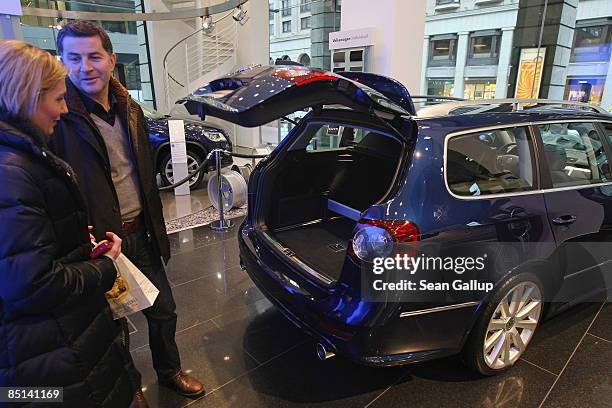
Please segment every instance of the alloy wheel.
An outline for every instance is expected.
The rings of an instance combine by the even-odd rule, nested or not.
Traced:
[[[174,174],[172,161],[170,158],[166,163],[164,170],[164,174],[166,178],[170,184],[174,184],[175,182],[173,175]],[[199,165],[199,162],[192,155],[188,154],[187,157],[187,168],[188,174],[195,172]],[[189,180],[189,186],[192,187],[196,183],[198,179],[198,175],[197,174]]]
[[[501,300],[497,306],[488,324],[484,339],[483,350],[484,359],[488,367],[495,370],[507,368],[515,363],[525,350],[534,333],[541,316],[542,306],[542,296],[539,288],[534,282],[526,281],[514,286]]]

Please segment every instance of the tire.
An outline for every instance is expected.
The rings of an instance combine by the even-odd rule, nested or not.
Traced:
[[[161,159],[158,166],[158,172],[160,173],[163,185],[167,186],[173,183],[174,179],[172,169],[171,155],[169,151]],[[203,160],[201,157],[200,153],[191,150],[187,150],[187,158],[188,172],[191,173],[201,164]],[[199,186],[203,178],[206,169],[203,169],[198,175],[189,181],[190,189],[194,189]]]
[[[463,360],[467,366],[486,376],[495,375],[505,371],[514,365],[524,352],[532,338],[541,320],[544,306],[543,301],[544,288],[540,280],[534,274],[525,272],[513,276],[507,279],[495,292],[477,320],[463,349]]]

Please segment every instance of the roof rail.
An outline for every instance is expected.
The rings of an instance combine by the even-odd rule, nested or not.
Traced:
[[[413,95],[411,96],[414,101],[414,99],[425,100],[426,102],[433,101],[435,102],[440,101],[465,101],[465,99],[463,98],[447,96],[429,95]]]
[[[511,111],[521,111],[530,105],[560,105],[564,107],[572,107],[581,108],[584,110],[591,110],[595,112],[607,114],[606,110],[596,105],[575,101],[540,99],[530,99],[509,98],[505,99],[472,100],[443,103],[421,109],[418,113],[418,117],[443,116],[451,114],[454,111],[464,107],[474,107],[474,109],[467,112],[460,113],[477,113],[490,112],[491,110],[499,108],[500,105],[508,105]]]

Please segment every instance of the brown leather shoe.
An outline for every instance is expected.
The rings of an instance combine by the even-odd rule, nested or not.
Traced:
[[[138,390],[134,395],[132,402],[129,408],[149,408],[149,406],[143,393],[142,390]]]
[[[160,379],[159,384],[172,389],[176,392],[184,396],[189,397],[196,397],[201,395],[205,392],[203,384],[192,376],[190,376],[182,371],[179,371],[175,376],[168,379]]]

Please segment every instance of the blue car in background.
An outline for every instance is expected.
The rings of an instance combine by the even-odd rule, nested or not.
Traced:
[[[184,120],[185,126],[185,135],[187,147],[187,165],[189,173],[194,172],[204,160],[209,152],[217,148],[232,151],[232,145],[227,131],[217,126],[187,118],[163,115],[146,106],[141,104],[147,122],[149,138],[153,152],[155,167],[160,175],[163,187],[174,183],[174,178],[170,150],[168,120],[177,119]],[[215,168],[211,165],[190,180],[189,184],[192,189],[197,188],[206,172]],[[223,156],[222,167],[231,166],[233,162],[231,156]]]
[[[240,263],[260,290],[289,320],[317,338],[316,355],[325,360],[337,354],[363,364],[384,366],[410,363],[461,353],[466,364],[485,376],[508,370],[523,354],[543,318],[596,296],[610,295],[612,255],[612,116],[593,106],[567,102],[521,101],[457,102],[435,106],[436,115],[418,115],[406,89],[398,82],[375,74],[351,72],[334,74],[312,68],[296,67],[258,67],[213,81],[182,101],[191,114],[215,116],[242,126],[259,126],[303,108],[311,109],[268,157],[260,161],[249,178],[248,215],[239,229]]]

